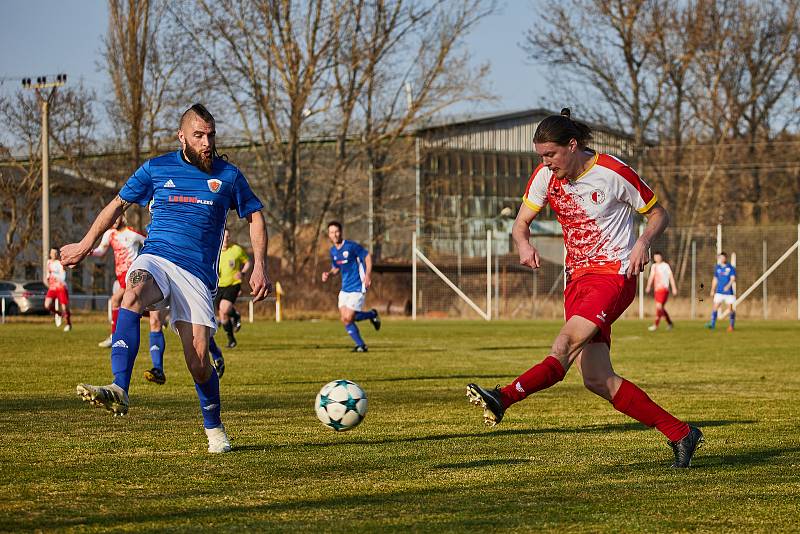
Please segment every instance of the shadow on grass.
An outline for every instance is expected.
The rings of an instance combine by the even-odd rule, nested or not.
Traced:
[[[528,459],[485,459],[481,460],[467,462],[447,464],[440,464],[432,466],[438,469],[456,469],[471,468],[504,465],[512,465],[532,462]]]
[[[507,379],[513,376],[508,374],[504,375],[499,375],[495,374],[489,375],[460,374],[458,375],[436,375],[414,376],[398,377],[376,378],[372,378],[364,381],[364,383],[391,382],[413,381],[436,380],[463,379],[463,380],[478,379]],[[295,385],[302,384],[319,384],[321,381],[286,381],[282,383]]]
[[[488,438],[495,439],[500,436],[536,435],[549,434],[584,434],[649,430],[646,426],[639,423],[626,423],[622,424],[615,424],[593,425],[578,427],[545,428],[513,429],[468,433],[458,433],[438,434],[401,438],[390,438],[375,440],[359,440],[317,443],[310,442],[302,445],[312,447],[332,447],[354,445],[376,445],[392,443],[406,443],[436,441],[464,438],[483,439]],[[702,428],[743,424],[755,424],[757,420],[710,420],[694,422]],[[263,450],[264,446],[258,449]]]
[[[517,345],[515,346],[498,346],[482,347],[478,347],[473,350],[477,351],[494,351],[517,350],[547,350],[552,347],[549,345]]]

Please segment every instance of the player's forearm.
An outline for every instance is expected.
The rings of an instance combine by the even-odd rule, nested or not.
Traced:
[[[371,254],[367,254],[365,258],[365,272],[366,276],[371,276],[372,268],[373,264]]]
[[[530,246],[530,222],[517,219],[512,228],[512,237],[516,245],[518,250],[520,250],[527,245]]]
[[[252,267],[252,262],[253,261],[249,260],[245,262],[240,271],[243,274],[247,274],[250,270]]]
[[[668,213],[662,206],[655,205],[647,215],[647,224],[640,238],[646,241],[648,245],[650,244],[662,234],[669,224],[669,217]]]
[[[251,244],[253,248],[253,269],[259,268],[266,271],[266,267],[265,262],[268,239],[266,224],[262,213],[258,211],[248,215]]]
[[[85,235],[80,242],[81,248],[87,251],[87,253],[91,251],[94,244],[102,236],[105,231],[109,229],[117,218],[122,215],[130,204],[122,199],[118,195],[102,209],[94,221]]]

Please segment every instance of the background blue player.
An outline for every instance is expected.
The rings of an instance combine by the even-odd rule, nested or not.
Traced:
[[[705,326],[710,329],[715,329],[719,309],[722,304],[727,304],[729,315],[729,321],[728,332],[734,331],[735,317],[735,311],[734,304],[736,300],[735,291],[736,271],[734,266],[727,264],[727,256],[725,252],[721,252],[718,256],[714,276],[711,287],[711,294],[713,301],[711,319]]]
[[[329,238],[333,245],[330,250],[332,268],[322,273],[322,283],[326,282],[330,276],[341,272],[342,278],[342,287],[338,297],[338,304],[341,319],[347,332],[356,344],[352,352],[368,352],[367,347],[362,338],[355,322],[365,320],[369,320],[377,332],[381,326],[377,310],[373,309],[367,312],[361,310],[364,305],[366,293],[371,284],[372,259],[368,251],[359,244],[355,242],[343,239],[342,226],[338,221],[331,221],[327,228]]]
[[[216,329],[213,296],[217,286],[217,264],[228,210],[235,209],[239,216],[248,219],[254,258],[250,283],[255,302],[261,300],[269,293],[271,286],[264,261],[267,242],[266,226],[261,210],[263,206],[240,171],[217,154],[215,146],[215,120],[204,106],[196,103],[182,115],[178,135],[182,149],[147,161],[129,178],[117,196],[101,211],[82,240],[64,247],[62,253],[65,265],[76,265],[92,251],[95,242],[134,201],[145,207],[151,201],[152,219],[144,246],[130,268],[112,344],[111,365],[114,381],[107,386],[77,385],[77,393],[86,401],[120,415],[128,413],[128,391],[132,372],[140,341],[139,320],[144,311],[169,306],[173,327],[180,336],[187,365],[194,380],[208,441],[208,451],[214,453],[231,451],[230,442],[222,422],[218,374],[209,357],[209,337]]]

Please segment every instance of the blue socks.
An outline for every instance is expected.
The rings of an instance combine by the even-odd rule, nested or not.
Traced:
[[[140,321],[141,315],[124,308],[120,308],[116,329],[112,337],[111,366],[115,384],[119,386],[127,393],[135,360],[138,352],[140,341]]]
[[[718,313],[716,312],[718,311],[713,311],[711,317],[711,327],[714,328],[716,323]]]
[[[219,360],[222,356],[221,350],[216,343],[213,334],[209,341],[209,352],[214,361]]]
[[[350,336],[356,344],[357,346],[361,346],[365,344],[363,340],[360,335],[358,327],[354,323],[350,323],[345,326],[345,329]]]
[[[377,312],[374,310],[367,311],[369,312],[359,311],[355,312],[355,321],[360,321],[364,320],[373,319],[377,316]]]
[[[729,322],[731,328],[733,328],[734,327],[736,314],[735,312],[731,312]]]
[[[211,378],[202,384],[194,383],[199,400],[205,428],[209,429],[221,426],[221,409],[219,383],[219,378],[215,369],[212,368]]]
[[[165,348],[165,340],[163,332],[160,330],[156,332],[151,331],[149,335],[150,349],[150,354],[153,366],[155,368],[163,370],[163,356]]]

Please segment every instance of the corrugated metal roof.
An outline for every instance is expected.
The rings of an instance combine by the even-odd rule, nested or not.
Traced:
[[[474,115],[443,119],[439,122],[417,130],[425,147],[456,150],[525,153],[533,153],[532,139],[537,126],[543,118],[557,113],[544,109],[531,109],[520,111]],[[601,125],[586,122],[593,131],[594,139],[589,145],[599,151],[620,155],[628,154],[631,150],[632,136]]]

